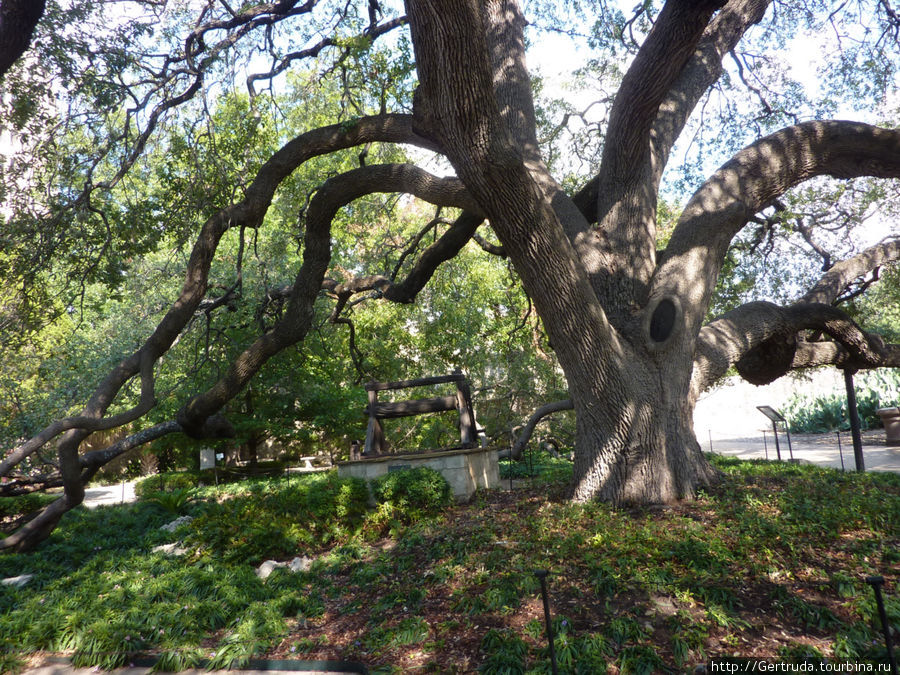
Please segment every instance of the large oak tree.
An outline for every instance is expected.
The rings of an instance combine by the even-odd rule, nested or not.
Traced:
[[[853,369],[900,365],[900,350],[859,326],[835,304],[855,282],[900,256],[900,240],[890,239],[839,262],[830,261],[822,278],[793,303],[749,302],[707,322],[715,287],[735,237],[750,223],[759,221],[792,188],[819,176],[897,178],[900,174],[900,131],[843,120],[801,121],[757,138],[714,171],[686,202],[663,251],[657,251],[658,209],[663,172],[695,109],[719,80],[747,31],[763,20],[772,3],[765,0],[669,0],[661,8],[638,45],[608,111],[598,168],[577,192],[567,192],[549,169],[539,140],[532,81],[526,65],[525,17],[515,0],[407,0],[406,17],[384,18],[378,3],[368,3],[368,21],[353,37],[310,39],[302,50],[277,52],[270,30],[283,22],[303,20],[321,3],[284,0],[246,6],[237,12],[209,1],[181,45],[142,81],[153,85],[126,118],[137,129],[114,139],[120,166],[103,181],[87,179],[68,203],[46,217],[58,227],[77,210],[97,212],[101,191],[114,189],[137,161],[161,120],[196,95],[219,56],[262,30],[273,61],[271,72],[251,77],[250,85],[332,49],[337,71],[353,51],[399,29],[410,31],[418,79],[411,114],[383,111],[302,132],[270,156],[231,203],[221,204],[195,236],[182,291],[142,346],[104,375],[79,414],[58,419],[7,453],[0,466],[7,495],[56,480],[65,487],[64,496],[0,545],[6,548],[29,548],[46,536],[66,511],[82,502],[85,484],[104,463],[130,449],[174,432],[207,439],[229,435],[232,426],[221,412],[273,356],[304,339],[310,331],[316,302],[326,295],[334,300],[334,322],[355,294],[374,293],[386,302],[411,303],[441,263],[453,257],[473,238],[500,253],[475,233],[484,222],[494,231],[536,307],[565,376],[577,420],[574,498],[646,503],[685,498],[716,479],[695,438],[691,417],[697,396],[733,367],[753,383],[769,382],[795,369],[828,364]],[[209,273],[220,242],[228,230],[260,228],[280,186],[304,163],[321,155],[379,143],[409,144],[443,155],[454,167],[456,176],[441,179],[412,164],[367,164],[323,181],[305,209],[303,259],[292,286],[279,291],[286,307],[278,322],[246,345],[215,384],[185,400],[174,418],[152,425],[141,422],[156,405],[155,369],[195,316],[228,304],[234,293],[211,293]],[[407,193],[437,205],[462,209],[461,215],[419,255],[405,277],[370,275],[338,281],[329,278],[332,219],[341,208],[371,193]],[[16,467],[50,442],[57,442],[58,475],[34,477],[18,473]],[[111,446],[86,452],[81,445],[92,432],[127,426],[130,432]],[[136,378],[140,383],[139,400],[128,410],[111,414],[117,400]],[[889,40],[896,20],[886,3],[877,3]]]

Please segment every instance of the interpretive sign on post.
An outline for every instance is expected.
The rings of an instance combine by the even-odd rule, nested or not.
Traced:
[[[778,460],[781,461],[780,446],[778,436],[778,423],[782,424],[787,437],[790,456],[791,461],[793,461],[793,457],[789,430],[786,419],[780,413],[770,406],[757,406],[757,409],[767,417],[772,422],[773,430],[773,434],[775,438],[776,452]]]

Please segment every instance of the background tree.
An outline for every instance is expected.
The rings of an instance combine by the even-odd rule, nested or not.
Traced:
[[[32,37],[36,25],[42,16],[46,5],[45,0],[4,0],[0,5],[0,77],[8,71],[11,66],[27,49]]]
[[[235,415],[255,376],[301,344],[305,351],[323,320],[348,336],[378,299],[404,307],[441,289],[442,295],[462,307],[464,286],[426,286],[442,265],[455,265],[476,246],[509,257],[563,371],[575,415],[575,498],[619,502],[665,501],[689,495],[717,478],[702,456],[690,419],[697,396],[733,366],[753,383],[771,381],[793,369],[830,363],[853,369],[897,364],[897,349],[865,331],[835,304],[862,278],[898,258],[900,243],[895,237],[863,250],[828,251],[812,229],[834,223],[841,190],[814,183],[819,193],[836,192],[830,210],[794,189],[825,176],[894,178],[900,173],[900,134],[888,125],[817,119],[835,112],[836,102],[850,95],[887,119],[896,112],[889,96],[896,78],[896,17],[885,2],[807,3],[801,8],[754,0],[642,4],[632,17],[602,5],[588,37],[596,57],[580,75],[585,86],[596,85],[602,113],[593,119],[588,106],[536,106],[532,78],[525,66],[527,20],[512,0],[408,0],[405,17],[385,3],[334,4],[324,1],[247,4],[237,12],[224,3],[138,4],[135,15],[108,22],[90,39],[89,23],[103,17],[85,10],[70,50],[18,76],[23,83],[57,75],[79,83],[64,112],[28,88],[9,105],[19,127],[40,131],[22,141],[21,157],[41,157],[26,184],[10,180],[3,290],[6,324],[19,333],[75,315],[94,287],[116,293],[138,268],[138,262],[171,247],[184,252],[182,289],[148,313],[147,337],[110,351],[121,356],[74,411],[66,410],[11,450],[0,464],[8,493],[60,480],[66,494],[0,546],[27,548],[46,536],[102,464],[132,448],[179,432],[195,439],[213,439],[236,434]],[[720,273],[758,262],[760,246],[776,240],[804,243],[828,268],[817,280],[791,273],[789,300],[742,302],[760,275],[751,269],[708,322]],[[814,99],[775,60],[792,27],[819,31],[828,26],[846,46],[821,67],[829,78],[825,95]],[[273,252],[294,247],[295,255],[261,257],[255,296],[248,291],[247,254],[270,229]],[[178,387],[161,387],[183,342],[202,346]],[[56,442],[55,467],[45,476],[16,469]],[[109,447],[83,452],[83,441],[94,431],[128,429]],[[565,10],[541,3],[529,7],[550,30],[560,30]],[[451,163],[456,176],[440,178],[425,169],[422,151],[435,153]],[[307,102],[288,111],[280,79],[289,70],[304,74],[289,95]],[[413,211],[376,195],[407,194],[434,205]],[[896,190],[895,182],[857,190],[885,202]],[[424,321],[438,322],[450,305],[425,304]],[[395,224],[407,215],[429,219],[410,231]],[[661,209],[664,170],[677,157]],[[522,318],[511,302],[495,318]],[[708,164],[711,154],[728,160],[717,169]],[[368,241],[360,232],[379,230],[382,238]],[[124,52],[112,36],[132,38]],[[850,200],[858,214],[868,197]]]

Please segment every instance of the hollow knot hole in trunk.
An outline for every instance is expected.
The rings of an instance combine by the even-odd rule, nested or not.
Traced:
[[[657,350],[669,341],[678,332],[678,328],[682,319],[682,309],[679,299],[675,296],[664,296],[649,305],[644,320],[644,333],[647,339],[647,345],[652,350]]]

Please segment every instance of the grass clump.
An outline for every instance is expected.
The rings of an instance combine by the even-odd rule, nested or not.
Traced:
[[[147,498],[154,494],[162,492],[165,493],[174,492],[180,490],[189,490],[196,487],[198,482],[198,478],[196,474],[191,472],[167,472],[149,476],[136,482],[134,487],[135,495],[140,498]]]

